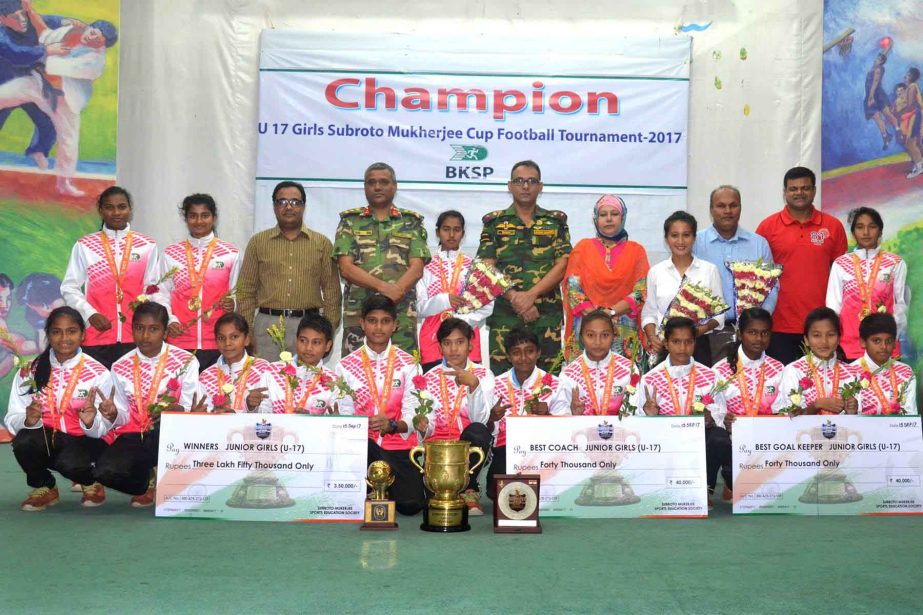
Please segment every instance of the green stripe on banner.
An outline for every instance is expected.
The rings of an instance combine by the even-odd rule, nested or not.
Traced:
[[[545,183],[544,187],[558,187],[597,188],[634,188],[676,190],[687,190],[687,186],[645,185],[619,185],[587,184]],[[364,179],[307,178],[291,177],[279,177],[257,176],[255,180],[276,181],[282,181],[291,180],[303,182],[331,182],[364,184]],[[505,186],[506,183],[493,182],[457,181],[402,180],[401,180],[399,184],[427,184],[450,185],[462,185]]]
[[[260,68],[260,72],[324,73],[347,74],[394,75],[456,76],[485,77],[556,78],[590,79],[605,80],[667,81],[675,81],[688,82],[690,78],[668,77],[609,76],[597,75],[577,75],[571,74],[549,75],[541,75],[517,73],[479,73],[461,72],[397,71],[365,70],[307,69],[281,68]]]

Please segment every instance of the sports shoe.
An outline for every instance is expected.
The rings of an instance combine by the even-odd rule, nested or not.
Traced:
[[[20,507],[22,511],[33,512],[41,511],[50,506],[56,505],[59,501],[59,493],[57,487],[40,487],[32,490],[26,500],[22,502]]]
[[[725,486],[722,493],[722,500],[726,503],[733,503],[733,493],[731,489]]]
[[[80,486],[83,494],[81,502],[81,506],[86,507],[97,507],[102,505],[105,501],[106,497],[104,488],[99,482],[86,486]]]
[[[80,493],[83,492],[83,486],[76,482],[72,482],[70,488],[70,492]]]
[[[468,507],[468,512],[469,516],[480,516],[484,515],[484,510],[480,503],[480,495],[472,489],[467,489],[459,495]]]
[[[907,174],[906,179],[912,179],[922,174],[923,174],[923,162],[914,165],[911,171]]]
[[[155,479],[152,474],[147,491],[144,494],[132,497],[130,503],[133,508],[144,508],[152,506],[154,504],[155,496]]]

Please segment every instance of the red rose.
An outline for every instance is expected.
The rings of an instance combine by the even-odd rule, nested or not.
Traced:
[[[227,395],[220,393],[213,396],[212,400],[215,407],[218,407],[226,405],[228,401]]]
[[[170,391],[176,391],[181,388],[181,384],[178,379],[174,377],[169,380],[167,384],[167,389]]]
[[[157,285],[148,285],[145,289],[145,294],[147,295],[151,295],[156,293],[160,290],[159,289]]]
[[[630,379],[630,385],[636,387],[637,385],[640,381],[641,377],[639,373],[636,372],[631,374]]]
[[[703,404],[708,405],[714,403],[714,398],[709,394],[704,394],[701,400]]]
[[[297,370],[292,364],[288,364],[282,369],[282,373],[287,376],[292,377],[297,376]]]
[[[542,379],[542,384],[546,386],[551,387],[553,383],[553,378],[551,374],[546,372]]]
[[[331,378],[328,376],[326,372],[321,371],[319,377],[319,384],[322,386],[326,386],[331,382]]]
[[[424,376],[420,375],[413,376],[412,382],[413,386],[418,390],[422,390],[426,388],[426,380]]]
[[[901,405],[899,401],[892,401],[890,405],[890,410],[892,414],[900,414],[902,410],[902,409]]]
[[[803,390],[809,389],[813,387],[813,380],[808,377],[804,377],[799,380],[799,387]]]

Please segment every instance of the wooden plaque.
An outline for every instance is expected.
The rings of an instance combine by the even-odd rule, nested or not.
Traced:
[[[494,533],[541,533],[542,529],[539,518],[540,475],[518,475],[496,475],[496,496],[494,502]]]
[[[365,509],[364,522],[360,528],[362,530],[398,530],[398,525],[395,520],[395,502],[391,500],[382,500],[368,499],[365,503]]]

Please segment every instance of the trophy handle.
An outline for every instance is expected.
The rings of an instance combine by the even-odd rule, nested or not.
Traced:
[[[425,473],[423,467],[417,462],[416,457],[418,453],[423,453],[425,450],[425,448],[421,446],[417,446],[410,450],[409,457],[411,462],[420,472],[421,474]]]
[[[483,450],[479,447],[471,447],[468,454],[473,453],[479,457],[478,461],[470,469],[468,474],[473,475],[478,468],[482,465],[485,459],[485,454]]]

